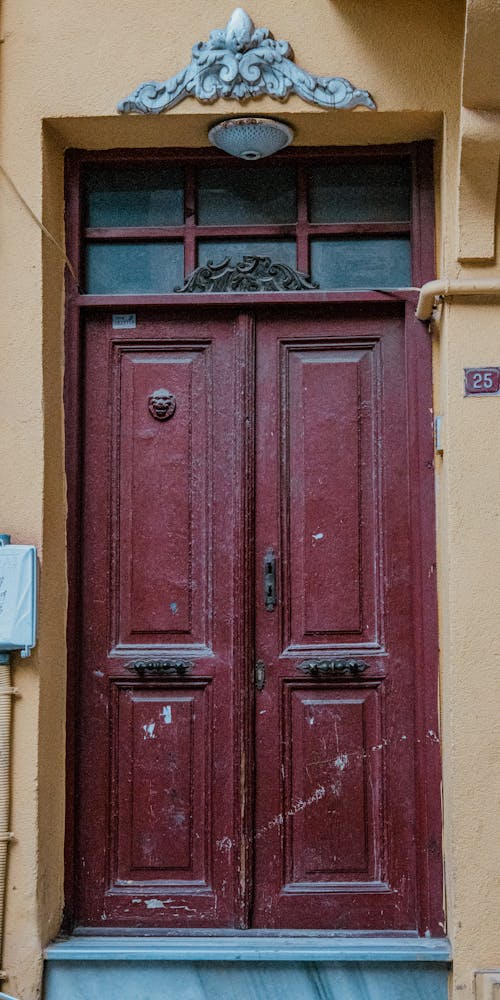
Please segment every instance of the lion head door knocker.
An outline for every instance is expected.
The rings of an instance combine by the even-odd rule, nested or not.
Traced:
[[[173,393],[166,389],[160,388],[151,393],[148,400],[148,405],[149,411],[154,418],[161,421],[165,421],[169,419],[174,415],[176,408],[176,398]]]

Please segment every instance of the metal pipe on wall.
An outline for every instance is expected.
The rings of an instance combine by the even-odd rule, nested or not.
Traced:
[[[8,846],[13,834],[9,830],[10,792],[11,721],[12,717],[12,697],[16,692],[11,683],[10,652],[1,650],[0,655],[0,969],[2,963],[4,931],[4,918],[6,887]],[[11,540],[10,535],[2,533],[0,537],[0,546],[9,545]],[[8,975],[4,971],[0,971],[0,981],[6,979]]]
[[[457,280],[439,279],[425,283],[420,290],[419,298],[415,315],[419,320],[426,321],[431,318],[435,299],[456,296],[500,296],[500,279],[481,279]]]
[[[3,933],[7,867],[8,845],[13,836],[9,831],[10,786],[10,756],[11,734],[12,697],[16,690],[11,686],[10,654],[6,652],[0,652],[0,965],[3,951]],[[6,974],[0,970],[0,980],[6,979]]]

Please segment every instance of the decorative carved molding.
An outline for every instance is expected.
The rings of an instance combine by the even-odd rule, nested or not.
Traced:
[[[149,660],[142,659],[132,661],[126,664],[126,668],[142,677],[146,674],[157,676],[176,674],[181,677],[187,672],[192,669],[194,665],[192,661],[179,659],[180,660],[156,659]]]
[[[169,419],[174,415],[176,408],[176,396],[167,389],[160,388],[151,393],[148,400],[148,407],[149,411],[154,418],[160,421],[165,421]]]
[[[330,676],[338,674],[347,674],[355,676],[365,671],[369,665],[364,661],[351,658],[342,658],[344,659],[322,660],[307,660],[298,664],[298,669],[314,677],[321,677]]]
[[[295,65],[293,51],[286,40],[275,40],[269,29],[255,27],[249,15],[239,7],[233,13],[225,28],[211,31],[208,42],[198,42],[192,47],[192,62],[177,74],[164,82],[146,81],[118,104],[118,112],[125,113],[157,114],[174,106],[188,96],[194,96],[198,101],[210,103],[220,97],[244,101],[264,94],[283,101],[293,92],[307,102],[331,109],[350,109],[362,105],[374,110],[376,106],[368,91],[357,89],[345,78],[315,76]]]
[[[314,290],[318,288],[318,284],[312,281],[304,274],[281,262],[272,262],[270,257],[245,255],[241,261],[232,264],[229,256],[216,265],[211,261],[196,268],[187,278],[184,285],[175,289],[176,292],[184,293],[237,292],[252,292]]]

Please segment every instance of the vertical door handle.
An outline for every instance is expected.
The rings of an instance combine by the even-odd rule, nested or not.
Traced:
[[[276,590],[276,558],[273,549],[269,547],[264,556],[263,567],[264,601],[266,611],[273,611],[277,603]]]

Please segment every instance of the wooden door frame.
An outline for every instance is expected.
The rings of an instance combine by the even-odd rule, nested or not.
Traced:
[[[82,402],[82,327],[89,308],[107,311],[187,308],[244,311],[261,305],[269,309],[299,306],[318,311],[321,307],[369,309],[377,304],[382,314],[404,309],[409,442],[412,459],[410,505],[415,650],[418,654],[419,672],[415,710],[416,751],[415,756],[415,781],[417,812],[417,848],[418,934],[444,935],[442,888],[442,824],[440,794],[441,769],[438,709],[438,628],[437,613],[431,341],[425,326],[414,317],[419,285],[434,277],[434,217],[432,143],[416,143],[408,145],[336,149],[288,150],[279,156],[285,160],[308,156],[316,159],[405,155],[411,159],[413,175],[412,243],[411,250],[414,287],[388,291],[356,291],[232,294],[94,296],[83,294],[73,276],[66,273],[66,311],[64,399],[66,430],[68,585],[69,589],[67,639],[68,653],[67,779],[64,928],[70,933],[74,922],[75,890],[74,854],[75,840],[75,789],[78,764],[74,720],[76,716],[79,661],[80,550],[82,469],[80,457],[83,425]],[[77,276],[81,273],[82,220],[80,173],[82,164],[168,159],[226,163],[225,155],[205,150],[121,150],[102,153],[71,150],[67,157],[66,184],[67,253]]]

